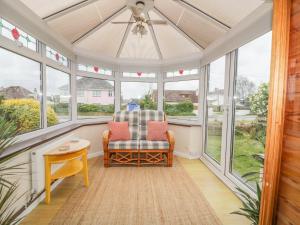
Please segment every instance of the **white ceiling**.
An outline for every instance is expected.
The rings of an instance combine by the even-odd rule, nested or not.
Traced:
[[[158,60],[175,58],[198,54],[201,55],[203,50],[209,45],[239,23],[244,18],[264,2],[260,0],[169,0],[154,0],[154,9],[149,11],[149,15],[150,19],[159,20],[166,20],[169,25],[152,25],[153,29],[147,26],[148,34],[142,37],[135,36],[131,31],[132,27],[125,24],[112,24],[111,21],[130,21],[131,17],[131,11],[126,6],[128,0],[20,0],[29,8],[48,24],[51,28],[63,36],[79,50],[104,57],[108,57],[130,59]]]

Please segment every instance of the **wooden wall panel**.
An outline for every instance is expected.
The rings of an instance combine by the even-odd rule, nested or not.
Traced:
[[[281,158],[283,137],[283,133],[285,105],[287,73],[288,61],[289,36],[290,18],[290,12],[291,0],[273,0],[273,14],[272,37],[272,52],[270,73],[269,96],[268,121],[266,143],[264,173],[262,192],[262,196],[260,216],[260,225],[270,225],[274,224],[276,212],[276,203],[278,191],[278,186],[280,175]]]
[[[286,225],[284,224],[295,225],[300,224],[300,0],[293,0],[291,7],[290,33],[289,40],[289,54],[288,65],[287,86],[285,112],[284,135],[282,150],[281,164],[279,186],[277,211],[277,225]]]

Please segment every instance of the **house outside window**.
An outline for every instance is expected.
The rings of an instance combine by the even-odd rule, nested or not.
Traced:
[[[76,82],[77,92],[77,113],[79,119],[92,118],[96,118],[100,116],[108,116],[114,114],[114,82],[103,79],[94,78],[77,76]]]
[[[101,97],[101,91],[99,90],[93,90],[92,92],[92,96],[95,97]]]
[[[77,96],[80,97],[84,97],[84,91],[82,90],[77,90]]]

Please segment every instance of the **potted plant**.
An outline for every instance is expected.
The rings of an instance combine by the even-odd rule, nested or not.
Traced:
[[[8,160],[12,158],[15,154],[0,158],[0,225],[12,225],[17,224],[22,219],[18,217],[19,213],[19,209],[15,207],[15,204],[19,198],[16,193],[17,187],[18,187],[16,182],[12,182],[9,178],[20,172],[24,163],[20,164],[12,165],[7,163]],[[17,142],[15,138],[18,132],[16,127],[13,123],[6,120],[0,117],[0,157],[6,149],[10,147]]]

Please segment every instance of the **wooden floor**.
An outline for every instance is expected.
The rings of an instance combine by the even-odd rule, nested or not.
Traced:
[[[182,166],[186,172],[184,176],[189,176],[186,182],[192,182],[193,186],[187,183],[185,187],[190,194],[195,194],[195,190],[191,186],[195,187],[196,191],[200,195],[195,198],[195,202],[191,202],[191,206],[196,206],[188,208],[191,200],[183,199],[179,208],[183,211],[187,211],[191,214],[193,218],[186,218],[191,221],[186,223],[178,218],[172,221],[171,225],[184,224],[203,224],[207,225],[218,224],[214,219],[214,215],[216,215],[222,224],[235,225],[246,224],[244,225],[251,224],[242,217],[229,214],[233,211],[237,209],[241,204],[238,198],[214,175],[208,169],[200,160],[190,160],[181,158],[177,158],[176,161],[177,165]],[[48,224],[90,224],[76,221],[76,215],[72,215],[73,219],[73,223],[67,223],[66,220],[62,220],[65,214],[66,214],[75,207],[77,201],[73,201],[74,206],[71,205],[70,198],[74,198],[76,191],[78,196],[76,198],[81,198],[80,192],[76,189],[81,186],[82,180],[82,176],[78,175],[64,180],[52,194],[52,200],[50,206],[42,203],[35,209],[23,220],[22,224],[26,225],[33,224],[37,224],[41,225]],[[209,224],[197,222],[197,213],[200,217],[207,214],[211,214],[212,210],[212,216],[208,218],[204,218],[204,220],[209,221],[212,217],[212,222],[209,222]],[[139,220],[136,224],[171,224],[169,223],[161,222],[161,219],[156,221],[152,219],[147,223],[142,223]],[[163,203],[168,200],[161,200],[162,196],[151,196],[151,200]],[[99,159],[92,159],[89,164],[98,165]],[[203,214],[199,213],[201,207],[205,209],[210,208]],[[92,167],[90,172],[91,180],[91,184],[93,181],[93,169]],[[93,204],[93,196],[91,196],[88,201],[86,198],[85,201]],[[129,224],[121,221],[112,224]],[[146,215],[142,220],[143,222],[150,217]],[[127,196],[129,203],[134,200]],[[201,205],[202,203],[201,197],[204,198],[204,205]],[[164,171],[165,167],[155,171]],[[204,207],[207,202],[210,207]],[[80,210],[77,214],[83,213]],[[161,199],[152,199],[156,197]],[[196,200],[199,196],[198,203]],[[164,214],[168,215],[169,211]],[[129,171],[133,171],[134,169],[128,170]],[[114,205],[114,207],[118,206],[120,205]],[[151,179],[155,178],[154,175]]]

